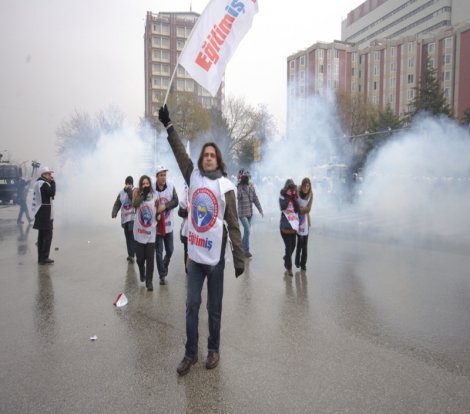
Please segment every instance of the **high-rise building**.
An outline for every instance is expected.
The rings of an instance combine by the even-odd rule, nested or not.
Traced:
[[[157,14],[147,11],[144,41],[145,65],[145,115],[147,119],[155,118],[158,114],[158,109],[163,103],[174,71],[177,64],[179,55],[183,49],[186,41],[200,14],[192,12],[161,12]],[[178,65],[175,76],[171,85],[170,94],[178,95],[185,94],[194,94],[204,107],[209,108],[214,107],[221,108],[224,94],[224,81],[215,97],[193,80],[183,67]]]
[[[347,17],[342,23],[342,31],[341,40],[352,43],[361,48],[369,46],[370,42],[379,38],[396,39],[416,35],[424,35],[438,31],[444,27],[456,25],[470,19],[470,2],[466,0],[367,0],[353,10],[348,13]]]
[[[347,20],[343,22],[343,40],[330,43],[318,43],[287,58],[288,108],[301,107],[304,98],[314,95],[321,95],[338,90],[360,94],[366,100],[382,109],[389,104],[397,115],[403,116],[408,113],[427,59],[436,71],[438,80],[455,117],[462,118],[464,111],[470,107],[470,1],[466,0],[368,0],[348,14]],[[427,10],[426,18],[417,12],[417,7],[422,11]]]

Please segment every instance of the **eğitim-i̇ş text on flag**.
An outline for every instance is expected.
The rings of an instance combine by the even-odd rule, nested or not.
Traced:
[[[226,67],[240,42],[251,27],[254,15],[258,12],[258,0],[211,0],[198,20],[180,56],[179,64],[183,66],[193,79],[215,96],[220,85]]]

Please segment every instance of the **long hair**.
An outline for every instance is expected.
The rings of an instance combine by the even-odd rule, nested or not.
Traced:
[[[226,166],[223,160],[221,152],[218,146],[213,142],[208,142],[203,145],[203,146],[201,150],[197,165],[200,171],[204,171],[202,166],[203,156],[205,150],[208,146],[212,146],[215,150],[218,167],[221,171],[223,176],[226,177],[227,175]]]
[[[146,178],[149,182],[150,184],[150,186],[151,191],[153,191],[151,178],[150,177],[146,175],[142,175],[139,180],[139,181],[138,189],[139,193],[142,192],[143,188],[143,182]]]
[[[313,193],[311,181],[308,177],[304,177],[306,178],[303,178],[301,184],[299,188],[299,195],[301,192],[306,195],[304,196],[309,196]],[[302,187],[303,189],[304,184],[309,184],[309,192],[307,193],[303,193]]]
[[[294,189],[294,191],[297,187],[292,179],[288,178],[290,179],[287,179],[283,188],[281,191],[285,193],[289,189]]]

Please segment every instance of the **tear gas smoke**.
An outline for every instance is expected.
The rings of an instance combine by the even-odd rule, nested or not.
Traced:
[[[470,205],[470,137],[468,132],[454,121],[444,118],[434,118],[429,117],[418,120],[410,129],[391,140],[372,157],[367,165],[356,208],[372,220],[383,224],[382,234],[400,242],[451,244],[455,247],[470,246],[470,238],[468,234],[470,227],[470,217],[467,210]]]
[[[56,172],[57,188],[55,215],[61,225],[65,226],[69,224],[73,225],[100,226],[106,225],[117,226],[119,221],[119,214],[115,220],[111,219],[112,208],[118,194],[123,189],[125,178],[130,174],[134,179],[134,187],[138,186],[138,181],[141,175],[145,174],[149,176],[155,186],[155,166],[162,164],[168,168],[167,179],[175,184],[177,189],[180,183],[179,170],[173,155],[165,138],[157,137],[154,130],[147,128],[138,132],[131,128],[124,128],[109,134],[102,134],[97,143],[96,149],[76,160],[67,160],[63,167]],[[172,180],[176,176],[176,181]]]
[[[458,248],[460,252],[470,249],[470,217],[467,210],[470,205],[470,139],[468,131],[449,118],[423,118],[416,122],[413,127],[397,135],[373,153],[362,172],[359,183],[353,183],[351,172],[348,167],[353,149],[348,140],[339,129],[333,104],[326,99],[319,97],[295,103],[292,107],[299,108],[302,104],[305,109],[303,118],[288,120],[288,138],[270,145],[257,169],[259,173],[256,183],[257,192],[265,211],[279,214],[278,198],[279,192],[287,178],[293,178],[297,185],[305,175],[313,180],[314,200],[311,216],[314,231],[330,231],[344,236],[431,247]]]

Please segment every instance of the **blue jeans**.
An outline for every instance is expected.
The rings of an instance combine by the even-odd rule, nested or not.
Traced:
[[[249,242],[251,223],[251,216],[249,217],[244,217],[240,218],[240,220],[242,224],[244,229],[242,241],[243,250],[245,254],[249,252]]]
[[[214,266],[206,265],[189,260],[187,282],[186,321],[186,328],[187,340],[186,344],[185,357],[191,359],[195,357],[198,353],[198,316],[201,303],[201,293],[206,276],[207,278],[207,305],[209,330],[208,345],[208,351],[212,351],[219,352],[222,305],[225,261],[223,257],[218,264]]]
[[[155,247],[157,268],[159,275],[160,279],[163,279],[167,276],[169,263],[174,250],[173,233],[172,231],[164,236],[156,234],[156,240]],[[163,244],[165,248],[165,255],[163,258]]]

